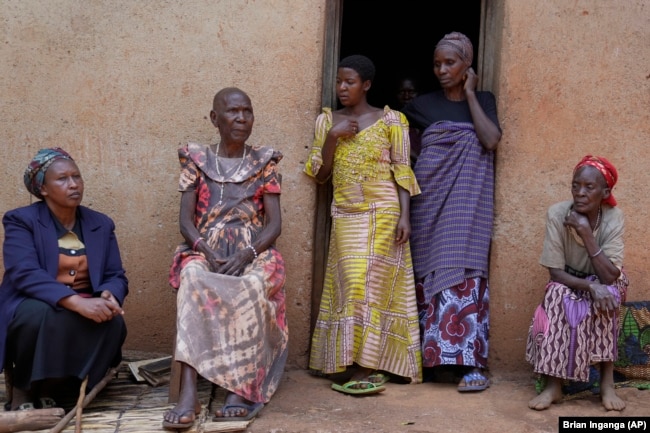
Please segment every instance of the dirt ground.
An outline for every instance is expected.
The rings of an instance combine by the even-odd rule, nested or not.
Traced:
[[[303,370],[289,370],[271,401],[246,428],[246,423],[216,423],[211,421],[213,410],[223,402],[224,390],[218,390],[213,403],[211,396],[212,385],[204,380],[200,382],[200,397],[204,409],[192,428],[183,433],[197,433],[235,431],[251,433],[413,433],[436,432],[506,433],[559,432],[558,419],[562,416],[576,416],[593,417],[593,421],[608,421],[607,417],[620,416],[637,418],[650,415],[650,391],[642,391],[635,388],[619,388],[618,393],[627,403],[627,408],[621,413],[604,411],[597,396],[592,395],[570,398],[541,412],[528,409],[527,403],[535,394],[532,377],[506,377],[493,374],[491,388],[479,393],[459,393],[454,384],[426,383],[415,385],[388,383],[386,391],[372,396],[358,397],[341,394],[330,389],[331,380],[314,376]],[[161,425],[164,412],[174,406],[167,401],[169,386],[152,387],[146,384],[134,384],[126,366],[122,366],[119,374],[84,411],[82,429],[86,433],[144,433],[164,431]],[[3,375],[0,375],[0,400],[5,402]],[[72,420],[62,433],[75,432],[75,424]]]
[[[527,403],[535,395],[533,375],[518,376],[492,373],[490,388],[480,393],[459,393],[453,383],[428,383],[413,385],[388,382],[386,391],[375,395],[363,397],[350,396],[330,390],[331,380],[313,375],[302,369],[293,369],[285,372],[282,382],[273,398],[251,423],[241,422],[225,423],[211,422],[213,411],[223,403],[224,390],[215,390],[209,382],[200,380],[199,395],[203,409],[195,424],[183,433],[233,432],[262,433],[416,433],[433,432],[510,433],[559,432],[558,417],[583,416],[602,422],[620,416],[636,419],[650,416],[650,390],[640,390],[630,387],[619,388],[618,392],[628,405],[623,412],[607,412],[601,406],[599,396],[588,393],[569,398],[545,411],[528,410]],[[168,402],[169,386],[152,387],[145,383],[134,383],[129,367],[123,363],[117,375],[83,412],[82,431],[88,433],[144,433],[163,432],[161,424],[164,412],[174,406]],[[6,401],[4,375],[0,375],[0,401]],[[62,433],[75,433],[75,424],[72,420]],[[133,360],[153,359],[158,356],[133,357]],[[73,407],[77,398],[75,393],[70,403]],[[334,378],[341,383],[346,377]]]
[[[567,399],[545,411],[535,411],[528,408],[527,403],[535,394],[533,377],[505,377],[496,375],[491,376],[491,387],[481,393],[459,393],[454,384],[428,382],[416,385],[388,383],[386,391],[375,395],[362,397],[345,395],[330,389],[331,380],[314,376],[303,370],[295,370],[286,372],[283,382],[270,403],[263,409],[246,431],[252,433],[344,433],[371,432],[375,433],[468,432],[497,433],[558,432],[558,420],[560,416],[607,417],[615,416],[641,417],[650,415],[650,391],[627,387],[618,389],[618,393],[628,404],[622,413],[604,411],[596,394]]]

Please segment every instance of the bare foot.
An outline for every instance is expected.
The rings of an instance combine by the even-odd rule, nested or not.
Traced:
[[[181,389],[178,402],[174,408],[165,412],[163,416],[163,427],[167,429],[172,429],[185,428],[192,425],[195,420],[197,414],[201,413],[201,406],[198,399],[197,386],[197,374],[195,370],[187,364],[182,363],[181,370]]]
[[[181,392],[177,405],[163,414],[163,427],[175,429],[174,425],[187,424],[191,425],[195,420],[197,415],[201,413],[201,406],[198,400],[191,397],[191,395],[185,397]]]
[[[190,409],[183,408],[179,404],[172,409],[165,412],[163,416],[164,420],[163,427],[172,429],[183,428],[181,427],[175,427],[181,425],[190,425],[194,423],[197,413],[200,413],[200,405],[198,411],[194,408]]]
[[[626,403],[616,394],[614,387],[610,386],[601,386],[601,401],[606,410],[622,411],[626,407]]]
[[[603,362],[600,364],[601,374],[601,402],[605,409],[609,411],[611,410],[620,411],[626,407],[626,403],[617,395],[615,391],[613,375],[614,371],[614,364],[611,362]]]
[[[546,388],[537,396],[529,401],[528,405],[530,409],[539,410],[544,410],[550,407],[554,403],[559,402],[563,396],[561,388],[561,383],[560,379],[548,377]]]
[[[245,407],[252,407],[256,404],[232,392],[228,392],[226,397],[225,402],[222,408],[215,411],[215,418],[247,417],[248,413],[248,409]]]
[[[13,411],[18,410],[20,406],[26,403],[32,403],[32,397],[31,392],[20,389],[16,387],[13,387],[13,392],[11,404],[11,410]]]

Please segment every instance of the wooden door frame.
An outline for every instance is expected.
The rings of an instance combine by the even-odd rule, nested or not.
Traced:
[[[310,335],[312,335],[318,315],[324,283],[330,235],[331,221],[330,214],[332,195],[332,188],[331,181],[317,185],[315,217],[313,239],[312,281]],[[336,71],[340,50],[343,0],[326,0],[326,18],[325,43],[323,57],[323,70],[321,100],[321,106],[334,107],[336,102],[336,97],[334,86],[336,75]]]

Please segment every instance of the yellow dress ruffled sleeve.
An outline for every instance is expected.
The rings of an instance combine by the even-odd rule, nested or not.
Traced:
[[[322,154],[322,149],[328,132],[332,124],[332,113],[330,108],[325,107],[317,118],[315,124],[314,140],[303,171],[308,175],[315,178],[319,171],[323,163]]]
[[[385,122],[389,126],[391,147],[391,169],[397,184],[409,192],[411,196],[419,195],[421,191],[410,164],[410,148],[409,125],[405,115],[399,111],[386,109]]]

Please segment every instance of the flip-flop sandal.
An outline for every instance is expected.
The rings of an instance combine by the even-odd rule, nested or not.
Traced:
[[[196,415],[195,411],[191,410],[184,411],[179,418],[190,416],[194,416],[193,420],[184,423],[180,422],[176,423],[170,422],[163,420],[162,424],[163,428],[170,430],[187,429],[193,426],[196,419]]]
[[[464,381],[465,385],[459,384],[457,388],[458,392],[477,391],[482,391],[486,389],[490,386],[490,382],[488,378],[483,375],[482,373],[474,371],[464,375],[461,381],[462,382]],[[485,382],[481,385],[470,385],[468,384],[473,381],[482,381]]]
[[[217,416],[215,415],[212,419],[212,421],[217,422],[242,421],[247,421],[255,417],[264,406],[264,403],[258,402],[250,405],[243,403],[226,404],[222,407],[221,412],[225,413],[230,410],[235,409],[247,409],[248,413],[244,416],[236,417],[238,416]]]
[[[368,376],[368,381],[376,385],[380,386],[390,381],[390,377],[388,375],[381,373],[373,373]]]
[[[353,380],[340,385],[333,383],[331,386],[332,389],[346,394],[355,395],[367,395],[379,393],[385,391],[386,388],[382,385],[378,385],[374,383],[367,381],[357,381]],[[363,385],[364,387],[360,389],[359,385]]]
[[[21,404],[13,410],[17,411],[34,410],[35,408],[34,404],[30,402],[26,402]]]
[[[57,404],[54,399],[53,399],[49,397],[41,397],[39,400],[40,404],[40,408],[44,409],[49,408],[54,408],[58,407]]]

